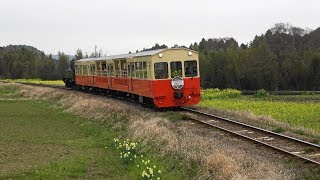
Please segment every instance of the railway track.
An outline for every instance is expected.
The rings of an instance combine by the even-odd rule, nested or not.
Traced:
[[[276,150],[285,154],[296,157],[310,163],[320,166],[320,145],[311,143],[303,140],[277,133],[257,127],[229,119],[206,113],[196,110],[188,108],[182,107],[181,109],[183,110],[194,120],[201,123],[241,137],[263,145]]]
[[[257,127],[243,123],[233,120],[210,114],[189,108],[181,107],[180,109],[184,111],[194,120],[201,123],[221,130],[252,141],[256,143],[261,144],[268,147],[276,150],[285,154],[296,157],[310,163],[320,166],[320,145],[311,143],[310,142],[288,136]],[[62,86],[58,86],[41,84],[23,83],[19,83],[21,84],[37,86],[45,87],[49,87],[59,89],[69,89]],[[117,97],[117,99],[125,100],[127,99]]]

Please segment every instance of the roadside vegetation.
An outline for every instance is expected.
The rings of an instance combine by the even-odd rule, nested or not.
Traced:
[[[273,120],[285,123],[293,127],[308,129],[314,131],[319,137],[320,131],[320,103],[316,101],[320,100],[320,96],[312,94],[296,95],[291,96],[289,95],[283,96],[271,95],[263,89],[259,90],[253,95],[241,95],[240,91],[232,89],[221,90],[217,89],[207,89],[202,91],[202,99],[199,105],[200,107],[209,108],[214,108],[222,110],[228,110],[245,111],[253,114],[257,116],[270,116]],[[299,132],[299,133],[303,133],[303,130]],[[261,122],[255,122],[258,124]],[[278,130],[282,128],[278,128],[277,132]]]

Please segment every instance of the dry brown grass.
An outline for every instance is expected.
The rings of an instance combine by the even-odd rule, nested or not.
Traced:
[[[122,128],[121,119],[129,118],[129,124],[127,136],[136,140],[141,139],[144,147],[153,146],[152,149],[158,150],[160,156],[165,156],[175,154],[182,157],[183,161],[192,168],[195,164],[201,170],[195,179],[290,179],[294,178],[294,174],[290,174],[290,170],[285,167],[271,152],[260,147],[252,147],[252,144],[226,135],[218,131],[214,131],[200,125],[187,121],[172,122],[153,111],[139,107],[130,105],[124,102],[103,97],[72,91],[55,89],[44,87],[39,87],[24,85],[19,85],[22,94],[33,99],[42,100],[50,100],[56,106],[62,107],[66,111],[100,122],[105,121],[105,116],[114,117],[113,128]]]
[[[274,159],[268,159],[264,156],[264,152],[255,152],[259,150],[250,152],[250,148],[246,147],[246,142],[235,142],[219,132],[213,131],[199,125],[196,125],[191,122],[186,122],[174,124],[167,120],[156,117],[148,120],[142,120],[142,119],[135,121],[131,127],[131,133],[137,139],[144,139],[144,144],[151,144],[147,141],[153,141],[160,142],[154,148],[158,149],[162,156],[173,154],[178,152],[191,167],[195,163],[200,166],[201,172],[197,177],[197,179],[291,179],[294,175],[289,174],[285,167]]]

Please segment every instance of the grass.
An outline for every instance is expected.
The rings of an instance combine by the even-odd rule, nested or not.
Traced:
[[[52,94],[51,99],[46,94],[46,98],[36,101],[20,95],[21,87],[10,84],[0,84],[0,155],[1,159],[0,168],[0,179],[63,179],[67,178],[94,179],[143,179],[141,175],[141,169],[137,168],[134,164],[123,162],[113,144],[114,138],[126,138],[129,114],[115,110],[111,113],[98,109],[91,109],[87,107],[83,115],[77,114],[72,114],[73,111],[64,112],[62,108],[71,108],[70,105],[75,103],[62,99],[71,96],[65,96],[63,94]],[[159,155],[159,150],[152,145],[158,142],[151,142],[138,151],[153,162],[162,171],[161,176],[164,179],[187,179],[194,176],[199,172],[196,169],[192,172],[187,166],[176,154],[172,154],[165,157]],[[95,118],[102,112],[103,114],[100,119]],[[85,116],[89,114],[94,115],[92,118]],[[58,103],[62,101],[68,104],[64,104]],[[79,103],[80,107],[86,104]]]
[[[0,81],[5,82],[15,82],[24,83],[37,84],[54,85],[59,86],[63,86],[64,84],[65,83],[61,80],[49,80],[33,79],[4,79],[0,80]]]
[[[257,115],[268,115],[277,120],[288,123],[293,126],[306,128],[314,130],[317,132],[320,132],[320,103],[315,102],[303,101],[303,97],[307,96],[309,95],[297,95],[300,97],[292,96],[285,96],[282,99],[281,96],[276,96],[270,95],[262,97],[248,96],[244,96],[237,92],[237,90],[224,90],[210,89],[208,90],[202,90],[202,100],[199,105],[200,107],[213,108],[223,109],[228,110],[235,110],[239,111],[242,110],[249,111]],[[291,101],[291,98],[295,100],[299,99],[301,101]],[[229,94],[239,94],[230,96]]]
[[[2,154],[0,168],[0,179],[5,178],[75,178],[86,177],[87,174],[91,177],[126,177],[126,167],[119,159],[115,157],[115,153],[112,147],[107,145],[112,143],[112,139],[117,133],[110,131],[106,131],[105,128],[94,123],[90,123],[85,119],[66,113],[61,112],[61,109],[51,107],[48,103],[38,102],[17,98],[14,100],[0,100],[0,112],[1,116],[0,127],[0,154]],[[4,90],[2,86],[0,89],[0,95],[8,94],[9,90]]]

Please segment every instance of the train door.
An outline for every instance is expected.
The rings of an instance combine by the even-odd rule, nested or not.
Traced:
[[[152,75],[151,71],[152,71],[151,67],[152,63],[151,62],[147,62],[147,70],[146,77],[147,79],[151,79],[151,73]],[[153,96],[152,91],[153,93],[152,88],[152,81],[148,80],[148,85],[149,91],[148,89],[149,95],[149,96]]]
[[[112,87],[112,80],[113,70],[114,72],[113,68],[113,64],[108,64],[107,68],[108,72],[107,70],[107,76],[108,80],[109,88]]]

